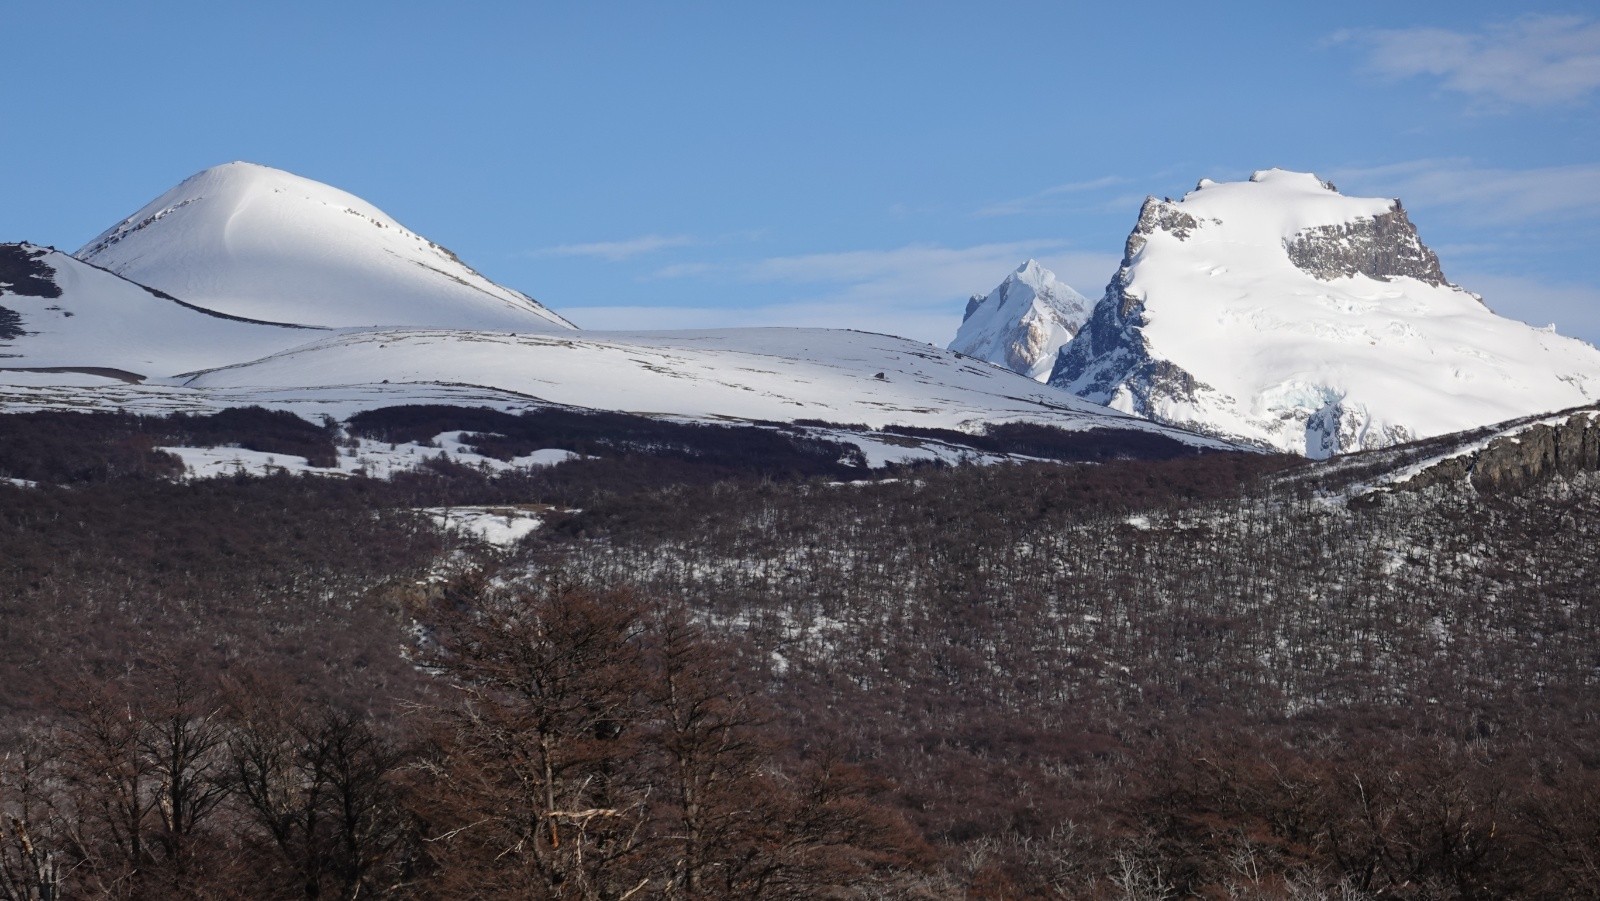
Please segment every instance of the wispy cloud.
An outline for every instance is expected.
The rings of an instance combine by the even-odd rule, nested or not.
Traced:
[[[631,307],[572,309],[573,317],[592,327],[643,327],[646,322],[659,327],[749,326],[768,325],[841,327],[886,332],[942,345],[953,337],[969,294],[989,291],[1026,259],[1035,258],[1086,295],[1095,296],[1116,268],[1120,258],[1110,254],[1075,252],[1064,239],[1040,239],[959,247],[927,245],[771,257],[750,262],[666,267],[653,274],[658,278],[698,278],[751,286],[748,291],[778,297],[766,303],[742,303],[723,308],[668,308],[649,313]]]
[[[1064,199],[1071,196],[1098,191],[1127,184],[1130,180],[1124,176],[1109,175],[1093,179],[1071,182],[1048,187],[1034,194],[988,205],[979,209],[975,214],[980,217],[994,217],[1053,211],[1059,207]]]
[[[602,306],[563,308],[563,313],[588,329],[611,330],[692,329],[752,327],[848,328],[896,335],[944,347],[952,339],[960,320],[959,311],[952,315],[945,305],[863,307],[857,304],[818,299],[721,308],[658,306]]]
[[[691,237],[682,235],[667,236],[651,234],[624,240],[614,241],[557,245],[539,249],[533,253],[540,256],[587,257],[616,262],[673,248],[688,246],[696,243]]]
[[[1365,52],[1367,68],[1383,78],[1433,77],[1449,90],[1464,94],[1486,108],[1555,105],[1583,101],[1600,89],[1600,20],[1577,16],[1530,15],[1469,32],[1430,27],[1344,30],[1332,36],[1332,43],[1356,46]]]
[[[1465,158],[1421,159],[1382,166],[1336,170],[1328,174],[1336,182],[1357,192],[1399,197],[1409,206],[1446,208],[1469,212],[1478,225],[1515,225],[1537,220],[1584,218],[1594,220],[1600,213],[1600,164],[1512,169],[1480,166]]]
[[[1059,239],[1042,239],[954,248],[932,245],[912,245],[886,250],[864,250],[772,257],[745,266],[743,276],[752,281],[840,285],[864,296],[891,297],[916,296],[949,296],[968,285],[984,285],[1000,278],[1028,257],[1066,248],[1069,242]]]
[[[1600,343],[1600,287],[1587,285],[1547,281],[1535,278],[1469,272],[1453,276],[1483,296],[1487,305],[1499,314],[1524,321],[1536,326],[1554,324],[1561,334],[1580,338],[1591,343]]]

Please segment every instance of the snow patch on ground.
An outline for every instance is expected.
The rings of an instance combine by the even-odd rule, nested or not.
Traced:
[[[580,454],[560,449],[542,449],[505,461],[472,452],[462,439],[466,432],[452,431],[437,435],[430,444],[403,443],[395,444],[363,438],[357,439],[354,445],[340,448],[340,470],[347,472],[387,479],[397,472],[416,469],[427,461],[444,457],[452,462],[496,473],[538,466],[549,466],[580,458]]]
[[[419,508],[418,512],[428,515],[442,528],[457,532],[498,547],[509,547],[536,531],[544,522],[548,507],[493,506],[469,507]]]
[[[551,466],[580,457],[574,452],[557,449],[543,449],[505,461],[473,453],[461,442],[462,432],[447,432],[435,437],[433,446],[410,443],[394,444],[358,438],[352,446],[341,447],[337,467],[313,467],[304,457],[255,451],[234,447],[162,447],[157,449],[178,456],[184,462],[186,478],[197,479],[223,477],[241,474],[259,476],[282,472],[336,476],[362,475],[386,480],[398,472],[414,470],[428,461],[446,456],[450,461],[495,473],[538,466]]]
[[[233,447],[198,448],[194,447],[159,447],[155,449],[180,457],[186,470],[184,478],[201,479],[225,477],[239,474],[257,476],[282,472],[345,475],[339,470],[311,466],[305,457],[279,453],[269,453]]]

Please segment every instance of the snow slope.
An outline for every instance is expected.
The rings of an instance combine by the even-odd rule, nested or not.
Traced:
[[[227,318],[187,305],[57,251],[23,244],[0,245],[0,271],[28,274],[12,283],[0,279],[0,309],[14,314],[14,327],[0,334],[0,369],[116,370],[122,379],[173,375],[267,355],[326,334],[320,330]]]
[[[76,252],[78,258],[214,311],[248,318],[328,327],[404,325],[562,332],[573,326],[526,295],[493,283],[461,262],[453,253],[411,232],[373,206],[346,192],[277,169],[236,161],[202,171],[179,184]]]
[[[1178,202],[1148,199],[1128,240],[1124,262],[1083,329],[1062,350],[1049,382],[1083,397],[1159,421],[1319,458],[1473,428],[1529,414],[1572,407],[1600,397],[1600,351],[1588,344],[1497,316],[1478,297],[1446,281],[1432,252],[1421,243],[1398,200],[1345,197],[1313,175],[1268,169],[1239,184],[1205,181]]]
[[[877,426],[892,424],[972,430],[990,422],[1029,421],[1070,429],[1109,428],[1166,434],[1188,444],[1209,441],[1116,413],[1003,370],[904,338],[844,330],[770,328],[638,333],[580,332],[552,335],[409,329],[377,329],[343,333],[253,362],[209,371],[172,384],[204,391],[271,393],[308,386],[385,387],[396,395],[427,385],[479,386],[576,407],[678,416],[773,421],[812,419]]]
[[[1028,260],[986,296],[975,295],[969,300],[961,326],[948,349],[990,362],[1039,381],[1048,379],[1059,351],[1089,317],[1090,302],[1034,260]]]

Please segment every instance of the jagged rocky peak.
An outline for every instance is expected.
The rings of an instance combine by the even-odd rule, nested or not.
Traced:
[[[501,286],[469,267],[447,249],[411,231],[373,205],[349,193],[285,171],[244,161],[209,168],[183,181],[85,245],[75,255],[80,259],[219,313],[253,319],[328,327],[400,325],[540,331],[571,328],[570,324],[523,293]]]
[[[1158,231],[1168,233],[1180,240],[1186,240],[1199,225],[1195,218],[1179,209],[1177,204],[1169,199],[1159,199],[1152,195],[1147,197],[1140,211],[1138,219],[1125,244],[1124,265],[1143,249],[1150,235]]]
[[[1450,283],[1397,199],[1348,197],[1316,175],[1269,168],[1240,183],[1203,180],[1180,200],[1148,198],[1127,241],[1125,259],[1084,327],[1061,350],[1049,383],[1095,402],[1185,428],[1317,457],[1385,446],[1582,403],[1600,397],[1600,352],[1589,345],[1495,316],[1476,296]]]
[[[962,324],[949,348],[1040,381],[1048,378],[1059,348],[1075,334],[1089,315],[1090,302],[1033,259],[1022,264],[987,295],[972,295],[967,304]]]

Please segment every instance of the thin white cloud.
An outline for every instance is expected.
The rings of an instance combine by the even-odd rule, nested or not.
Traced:
[[[1559,333],[1600,345],[1600,286],[1545,281],[1535,278],[1469,272],[1452,276],[1482,296],[1489,307],[1501,315],[1520,320],[1536,326],[1555,325]]]
[[[719,268],[716,264],[700,262],[672,263],[656,270],[642,280],[665,279],[671,279],[701,276],[714,272]]]
[[[1416,160],[1382,166],[1334,170],[1329,176],[1344,189],[1357,193],[1397,197],[1409,206],[1445,208],[1469,212],[1477,225],[1510,225],[1542,220],[1586,218],[1595,219],[1600,208],[1600,163],[1521,169],[1512,169],[1478,166],[1466,158]]]
[[[1030,256],[1066,248],[1069,242],[1059,239],[1043,239],[952,248],[935,245],[912,245],[886,250],[862,250],[765,258],[743,268],[743,275],[751,281],[805,284],[848,284],[854,289],[879,289],[890,295],[948,293],[970,283],[982,284],[999,278]]]
[[[845,328],[891,334],[943,347],[952,339],[960,320],[959,311],[952,315],[944,302],[919,306],[890,305],[863,308],[858,304],[818,299],[812,300],[719,308],[707,307],[681,307],[603,306],[563,308],[563,313],[591,330],[705,329],[713,328],[776,327]]]
[[[541,256],[588,257],[617,262],[667,249],[692,245],[695,241],[687,235],[665,236],[652,234],[618,241],[566,244],[543,248],[533,253]]]
[[[994,217],[1053,211],[1059,208],[1064,197],[1102,190],[1127,184],[1129,179],[1122,176],[1111,175],[1092,179],[1061,184],[1046,188],[1034,194],[988,205],[979,209],[975,214],[980,217]]]
[[[1600,89],[1600,20],[1577,16],[1528,15],[1508,22],[1491,24],[1478,31],[1459,31],[1431,27],[1345,30],[1332,36],[1333,43],[1354,45],[1365,51],[1367,68],[1380,76],[1392,79],[1432,76],[1444,87],[1490,107],[1541,106],[1581,102]]]
[[[988,292],[1028,258],[1035,258],[1080,292],[1095,298],[1120,261],[1111,254],[1075,252],[1064,239],[1043,239],[952,248],[933,245],[773,257],[746,263],[674,265],[656,271],[656,278],[703,278],[731,284],[721,292],[738,292],[741,282],[751,294],[781,295],[766,303],[743,302],[725,307],[578,307],[562,311],[591,328],[682,328],[776,326],[852,328],[894,334],[943,346],[955,335],[968,295]]]

